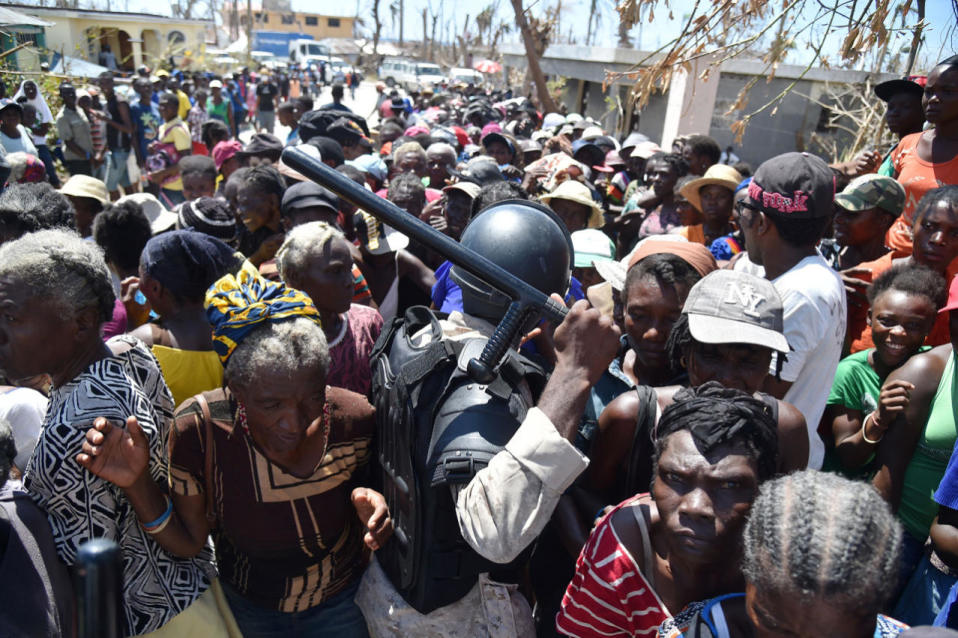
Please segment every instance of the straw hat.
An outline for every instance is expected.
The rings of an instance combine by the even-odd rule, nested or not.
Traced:
[[[547,204],[554,199],[563,199],[575,202],[590,208],[591,212],[587,225],[588,228],[597,228],[603,225],[604,221],[602,211],[597,202],[592,198],[591,193],[587,187],[579,181],[568,179],[560,184],[551,192],[540,196],[540,201]]]
[[[104,205],[109,204],[110,200],[108,191],[104,182],[90,176],[77,174],[70,177],[63,185],[60,190],[62,194],[70,196],[90,198],[95,200]]]
[[[630,157],[638,157],[644,159],[648,159],[653,155],[662,151],[661,147],[657,144],[650,141],[642,141],[637,144],[631,153]]]
[[[740,173],[730,166],[723,164],[715,164],[708,168],[704,176],[686,183],[678,192],[698,210],[701,211],[700,189],[705,186],[716,185],[724,186],[734,193],[742,179]]]

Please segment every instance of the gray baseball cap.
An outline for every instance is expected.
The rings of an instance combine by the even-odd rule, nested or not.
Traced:
[[[688,317],[689,327],[692,337],[700,342],[712,344],[739,343],[759,345],[784,353],[789,352],[789,345],[783,333],[783,307],[781,299],[772,283],[765,279],[742,272],[727,270],[718,270],[710,273],[693,286],[688,295],[683,310]]]

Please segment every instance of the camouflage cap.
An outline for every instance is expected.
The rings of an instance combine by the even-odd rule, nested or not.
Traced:
[[[835,196],[835,203],[845,209],[851,211],[860,211],[878,207],[897,217],[902,213],[906,198],[905,190],[894,178],[873,174],[869,174],[853,179],[844,190]]]

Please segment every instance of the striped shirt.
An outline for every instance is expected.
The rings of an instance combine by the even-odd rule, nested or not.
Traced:
[[[561,633],[578,638],[602,638],[616,636],[656,636],[659,625],[671,616],[651,587],[627,548],[623,545],[611,522],[616,511],[632,505],[638,497],[634,497],[615,507],[596,527],[579,556],[575,574],[564,595],[556,621],[557,628]]]

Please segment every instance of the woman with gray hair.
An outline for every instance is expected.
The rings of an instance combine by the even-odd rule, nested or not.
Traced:
[[[248,261],[239,273],[221,278],[206,294],[207,315],[213,327],[214,347],[225,367],[224,388],[198,395],[178,408],[170,445],[172,499],[148,478],[148,446],[138,422],[131,418],[125,431],[100,418],[88,432],[80,463],[121,489],[142,519],[154,521],[150,530],[159,544],[174,556],[196,556],[212,531],[224,591],[243,637],[326,635],[348,638],[367,636],[365,620],[353,600],[367,562],[366,548],[377,550],[391,533],[392,526],[383,496],[356,483],[369,460],[374,426],[374,410],[362,395],[328,386],[329,353],[317,310],[304,293],[263,279]]]
[[[194,557],[183,560],[167,553],[150,538],[148,518],[138,518],[129,500],[106,481],[93,476],[73,458],[83,450],[86,430],[97,416],[121,425],[130,417],[138,422],[148,468],[144,478],[158,489],[167,484],[166,444],[173,404],[155,359],[139,340],[124,335],[105,343],[101,339],[101,325],[111,317],[115,299],[107,267],[100,249],[72,233],[50,230],[28,234],[0,248],[0,367],[14,379],[46,373],[53,379],[50,400],[37,446],[26,470],[24,485],[34,500],[47,514],[60,560],[70,568],[74,565],[80,544],[99,536],[117,541],[123,555],[123,592],[122,623],[124,635],[137,635],[168,627],[173,634],[192,616],[184,611],[213,603],[212,594],[206,596],[212,572],[210,550],[204,539]]]
[[[884,638],[900,634],[907,626],[879,613],[896,587],[903,529],[885,501],[870,487],[834,474],[807,470],[766,482],[755,500],[743,535],[745,591],[689,605],[681,614],[660,626],[659,638],[754,636],[758,638],[777,636],[863,638]]]
[[[288,286],[301,290],[309,295],[320,315],[329,350],[330,364],[327,380],[329,385],[368,395],[371,387],[370,355],[383,326],[383,319],[376,309],[351,303],[354,294],[353,263],[350,245],[341,231],[325,222],[311,222],[297,226],[287,233],[284,243],[277,254],[277,263],[281,278]]]

